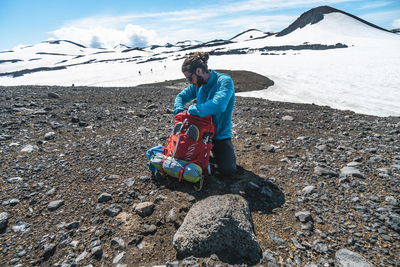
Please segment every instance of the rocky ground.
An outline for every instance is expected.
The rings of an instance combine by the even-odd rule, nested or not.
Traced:
[[[194,265],[209,266],[235,264],[227,255],[210,255],[199,258],[178,258],[172,243],[173,237],[193,204],[212,196],[233,193],[242,195],[249,205],[255,233],[263,253],[260,265],[317,266],[334,266],[336,252],[343,247],[360,255],[372,264],[379,266],[400,266],[400,118],[367,116],[320,106],[275,102],[258,99],[237,97],[233,118],[234,142],[239,172],[231,177],[207,177],[202,191],[196,192],[191,184],[150,174],[147,166],[146,149],[166,142],[173,123],[172,106],[177,90],[170,87],[181,85],[181,81],[131,88],[45,87],[24,86],[16,87],[0,87],[0,114],[1,120],[0,143],[1,188],[0,195],[0,266],[7,266],[87,266],[115,266]],[[243,84],[253,78],[250,74],[241,76],[244,80],[234,82]],[[264,190],[266,185],[281,194],[270,194]]]

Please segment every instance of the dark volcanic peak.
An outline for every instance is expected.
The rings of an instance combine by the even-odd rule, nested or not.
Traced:
[[[86,48],[86,47],[80,44],[67,40],[52,40],[50,41],[43,41],[42,43],[56,44],[60,44],[62,42],[66,42],[77,46],[82,48]]]
[[[240,33],[229,39],[230,40],[232,40],[246,33],[253,31],[261,32],[260,30],[256,29],[249,29],[245,31]]]
[[[390,31],[368,22],[358,17],[340,10],[333,8],[329,6],[319,6],[321,7],[314,8],[304,13],[294,22],[286,28],[277,34],[278,37],[286,35],[296,30],[296,29],[305,27],[307,25],[311,24],[315,24],[322,20],[323,19],[325,14],[333,13],[334,12],[338,12],[349,16],[355,19],[372,27],[389,32],[391,32]]]
[[[113,49],[122,48],[128,49],[131,48],[131,47],[124,44],[119,44],[115,46],[114,45]]]
[[[136,48],[131,48],[123,50],[122,53],[133,51],[135,50],[140,51],[144,51],[144,49],[143,48],[135,47]]]
[[[398,29],[392,29],[391,32],[395,33],[400,34],[400,28],[396,28]]]

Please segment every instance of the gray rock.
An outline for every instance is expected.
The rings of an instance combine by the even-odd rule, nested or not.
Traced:
[[[305,247],[300,243],[298,239],[293,237],[292,239],[291,237],[291,240],[294,246],[299,249],[302,250],[306,250],[306,247]]]
[[[125,247],[125,243],[123,239],[119,237],[114,237],[116,238],[113,238],[111,242],[111,246],[115,246],[119,248],[123,248]]]
[[[54,98],[55,99],[60,98],[60,94],[59,96],[58,94],[53,92],[49,92],[48,95],[49,98]]]
[[[328,247],[324,244],[317,242],[319,243],[317,243],[313,246],[313,250],[321,254],[327,254],[328,252]]]
[[[8,178],[7,181],[10,183],[18,183],[23,181],[23,178],[19,177],[10,177],[12,178]]]
[[[227,261],[226,257],[230,257],[230,260],[250,264],[254,264],[258,263],[261,257],[261,250],[259,244],[253,231],[251,216],[248,204],[244,198],[238,195],[229,194],[225,195],[218,195],[209,197],[194,204],[186,216],[183,223],[174,236],[173,240],[173,244],[179,255],[184,257],[190,255],[202,257],[216,253],[221,260]]]
[[[57,209],[63,205],[64,205],[64,200],[63,199],[59,200],[52,201],[48,204],[47,208],[51,211],[53,211]]]
[[[122,211],[122,207],[120,205],[116,204],[112,204],[106,208],[105,213],[107,215],[112,217],[116,216]]]
[[[92,248],[91,251],[92,257],[99,260],[100,259],[102,258],[103,254],[103,250],[101,246],[96,246]]]
[[[392,196],[386,196],[385,199],[385,201],[391,205],[396,206],[398,205],[398,202],[396,198]]]
[[[47,133],[46,133],[44,137],[46,141],[47,140],[54,140],[56,136],[55,133],[56,132],[49,132]]]
[[[30,227],[31,225],[25,222],[21,221],[17,221],[15,225],[11,227],[14,232],[23,232],[27,231]]]
[[[342,175],[346,175],[359,178],[364,178],[364,176],[358,169],[354,167],[350,167],[346,166],[347,167],[343,167],[340,171],[340,172]]]
[[[392,229],[398,233],[400,233],[400,215],[394,214],[395,213],[390,213],[386,219],[385,223],[387,227],[391,228]]]
[[[75,260],[76,265],[77,264],[84,259],[85,259],[88,253],[86,250],[84,251],[79,255],[78,256]]]
[[[135,182],[135,178],[130,177],[132,178],[128,178],[125,180],[125,184],[129,187],[133,186]]]
[[[144,217],[148,216],[152,214],[154,209],[154,203],[152,202],[143,202],[136,205],[134,211],[135,209],[136,213],[142,217]]]
[[[150,225],[146,224],[144,225],[143,226],[143,227],[141,231],[141,234],[145,235],[154,234],[157,230],[157,228],[154,224]]]
[[[69,230],[77,228],[79,228],[80,224],[80,221],[73,221],[75,222],[71,222],[65,225],[65,228]]]
[[[263,254],[262,256],[263,260],[269,263],[271,263],[276,265],[277,263],[276,258],[274,256],[273,252],[271,250],[267,249]]]
[[[345,249],[340,249],[335,253],[335,257],[336,265],[334,266],[343,267],[372,267],[373,265],[362,256],[359,254],[349,250]]]
[[[288,121],[292,121],[295,119],[291,116],[287,115],[283,117],[282,116],[282,120]]]
[[[112,263],[115,264],[116,264],[125,256],[126,252],[122,252],[120,253],[114,258]]]
[[[98,203],[104,203],[109,201],[112,200],[112,195],[107,193],[102,193],[98,198]]]
[[[53,243],[49,243],[51,244],[47,244],[43,246],[43,253],[42,258],[46,261],[52,256],[53,256],[56,250],[56,245]]]
[[[302,211],[295,213],[296,220],[297,218],[300,222],[305,223],[306,223],[312,220],[312,217],[310,212],[308,211]]]
[[[3,233],[6,229],[8,224],[8,220],[10,216],[7,212],[1,212],[0,215],[0,233]]]
[[[314,173],[317,174],[319,176],[333,177],[337,177],[340,175],[334,171],[330,169],[323,167],[317,166],[316,168],[315,166]]]
[[[285,243],[287,242],[283,239],[277,234],[270,231],[268,231],[270,239],[275,243],[279,245],[287,244]]]
[[[312,185],[309,185],[302,189],[303,194],[311,194],[315,192],[316,187]]]
[[[54,186],[53,188],[46,192],[45,194],[49,196],[53,196],[55,193],[56,189]]]

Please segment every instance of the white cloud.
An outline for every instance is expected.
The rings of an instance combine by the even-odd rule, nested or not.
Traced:
[[[197,8],[184,9],[176,11],[145,13],[132,13],[119,16],[95,16],[67,22],[64,26],[51,33],[60,39],[66,39],[80,43],[87,46],[96,47],[112,47],[121,43],[130,46],[145,46],[149,44],[164,44],[168,41],[172,43],[183,40],[200,40],[204,41],[232,36],[246,29],[255,28],[264,31],[274,31],[281,30],[289,25],[297,17],[293,16],[267,16],[268,12],[274,12],[281,9],[315,7],[321,5],[358,1],[360,0],[294,0],[290,1],[282,0],[255,0],[233,1],[228,0],[223,2],[202,7],[203,13]],[[213,35],[219,33],[219,36]]]
[[[361,18],[365,20],[378,25],[378,26],[381,24],[388,23],[398,17],[398,14],[400,14],[400,9],[391,9],[393,10],[378,12],[370,13],[358,16]]]
[[[52,32],[58,39],[64,39],[76,42],[89,47],[100,48],[98,47],[111,48],[119,44],[124,44],[133,47],[144,47],[153,43],[156,34],[152,31],[147,30],[137,25],[128,24],[121,30],[101,26],[80,28],[73,26],[69,26],[63,27]]]
[[[400,27],[400,19],[397,19],[392,22],[392,26],[396,29],[399,29]]]
[[[393,2],[385,1],[381,2],[383,1],[379,2],[378,2],[366,4],[362,6],[359,8],[357,9],[370,9],[382,7],[386,6],[391,4]]]

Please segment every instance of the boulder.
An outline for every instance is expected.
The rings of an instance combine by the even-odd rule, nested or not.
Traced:
[[[336,263],[335,266],[342,267],[372,267],[373,265],[362,256],[359,254],[349,250],[345,249],[339,249],[335,254],[335,259]]]
[[[194,256],[197,257],[208,257],[214,253],[222,260],[234,264],[246,264],[253,265],[258,263],[261,258],[261,249],[258,241],[253,231],[252,219],[247,201],[241,196],[233,194],[212,196],[198,202],[192,206],[185,218],[184,221],[174,236],[173,241],[173,245],[180,257]]]

